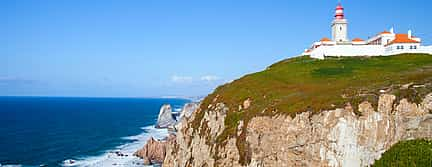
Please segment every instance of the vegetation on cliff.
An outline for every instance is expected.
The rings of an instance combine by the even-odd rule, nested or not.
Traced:
[[[432,166],[432,140],[427,140],[419,139],[417,140],[402,141],[391,147],[391,149],[385,152],[380,159],[375,162],[374,167],[381,167],[404,166],[423,166],[428,167]]]
[[[243,121],[244,125],[242,129],[246,128],[250,119],[257,116],[270,116],[280,114],[287,114],[293,116],[298,113],[306,111],[319,112],[337,107],[342,107],[349,103],[355,109],[361,101],[368,101],[376,106],[377,101],[380,91],[396,95],[399,98],[407,98],[413,102],[417,102],[425,96],[432,88],[430,84],[432,80],[432,56],[421,54],[405,54],[396,56],[384,57],[359,57],[327,58],[323,60],[313,59],[307,56],[297,57],[284,60],[272,65],[263,71],[247,75],[230,83],[221,86],[203,100],[200,111],[205,111],[210,104],[223,103],[230,108],[225,121],[225,130],[215,142],[222,144],[228,137],[236,137],[242,163],[246,165],[248,152],[243,133],[237,133],[239,122]],[[199,112],[192,123],[192,127],[197,127],[205,112]],[[243,104],[245,100],[251,101],[251,105],[246,108]]]

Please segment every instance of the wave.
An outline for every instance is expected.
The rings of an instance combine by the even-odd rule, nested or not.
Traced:
[[[39,167],[44,165],[29,165],[15,164],[0,164],[0,167]]]
[[[4,165],[0,164],[0,167],[25,167],[23,165],[17,164],[6,164]]]
[[[0,162],[0,167],[38,167],[43,166],[43,164],[39,165],[29,165],[15,164],[1,164]]]
[[[121,166],[136,167],[140,167],[145,166],[140,158],[133,156],[133,153],[144,146],[144,145],[149,138],[152,137],[156,139],[163,139],[169,135],[167,129],[157,129],[153,126],[141,127],[145,131],[139,135],[123,137],[122,139],[131,141],[127,143],[119,146],[114,149],[109,150],[105,151],[106,152],[101,155],[88,157],[78,158],[72,165],[68,164],[61,164],[59,165],[66,166],[87,167],[114,166],[118,167]]]

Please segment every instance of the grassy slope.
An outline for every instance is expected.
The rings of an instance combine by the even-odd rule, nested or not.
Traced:
[[[245,135],[235,136],[236,128],[240,120],[244,121],[246,125],[250,119],[256,116],[265,115],[285,114],[294,115],[297,113],[307,111],[319,112],[326,109],[331,109],[338,106],[342,106],[349,102],[355,108],[360,101],[367,100],[376,104],[379,90],[385,89],[412,82],[419,84],[432,81],[432,55],[425,55],[416,54],[414,55],[402,55],[387,57],[354,58],[350,57],[344,58],[331,58],[324,60],[312,59],[306,56],[293,58],[282,61],[272,65],[264,71],[245,76],[231,83],[218,87],[214,92],[205,98],[201,106],[204,111],[209,103],[222,102],[226,104],[230,109],[225,122],[226,129],[216,142],[220,143],[229,137],[237,137],[240,142]],[[401,97],[405,96],[414,101],[423,97],[425,92],[430,91],[430,86],[419,90],[413,90],[417,92],[402,91],[395,89],[391,92]],[[247,159],[246,145],[242,142],[237,144],[238,147],[241,152],[241,162],[245,163]],[[242,102],[248,98],[252,99],[252,106],[246,110],[238,111],[238,107]],[[203,115],[202,111],[196,118],[192,126],[196,127],[199,126],[199,121]],[[213,100],[217,97],[216,101]]]
[[[416,166],[420,167],[421,166],[428,167],[432,166],[432,141],[428,140],[412,140],[408,141],[404,141],[400,142],[395,145],[389,150],[385,152],[381,158],[374,163],[373,167],[390,167],[397,166],[401,167],[406,166]]]

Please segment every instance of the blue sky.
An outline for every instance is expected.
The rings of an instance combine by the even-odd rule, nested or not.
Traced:
[[[330,26],[337,0],[274,0],[270,1],[260,0],[176,0],[51,0],[0,0],[0,96],[70,96],[149,97],[173,95],[191,96],[208,94],[218,85],[237,78],[245,74],[262,70],[276,61],[297,55],[314,41],[324,37],[330,37]],[[430,19],[432,6],[432,2],[425,0],[347,0],[342,1],[349,24],[349,38],[357,37],[366,38],[393,26],[397,32],[402,33],[412,29],[415,35],[421,37],[426,45],[432,45],[432,28]]]

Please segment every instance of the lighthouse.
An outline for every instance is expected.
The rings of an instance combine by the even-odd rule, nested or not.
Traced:
[[[421,38],[413,35],[410,29],[407,34],[394,33],[393,27],[390,31],[384,31],[364,40],[360,38],[354,38],[352,41],[348,39],[348,24],[344,14],[344,9],[339,1],[335,11],[334,19],[331,26],[332,32],[332,39],[327,38],[325,37],[318,41],[316,41],[301,54],[309,57],[320,59],[324,59],[327,57],[339,57],[348,56],[352,57],[357,56],[389,56],[408,53],[432,54],[432,46],[425,46],[421,45]]]
[[[348,35],[348,23],[344,16],[344,9],[341,4],[340,2],[339,2],[336,8],[335,13],[335,17],[332,23],[332,40],[339,44],[347,43],[349,42]]]

